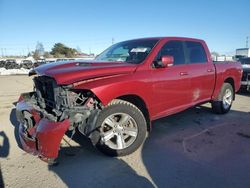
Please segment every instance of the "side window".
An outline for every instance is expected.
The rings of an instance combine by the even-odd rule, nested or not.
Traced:
[[[182,41],[169,41],[164,45],[158,54],[156,58],[158,58],[155,60],[160,60],[162,56],[169,55],[169,56],[173,56],[174,60],[174,65],[186,64],[185,63],[185,58],[184,54],[183,45]]]
[[[207,58],[206,53],[201,43],[197,42],[186,41],[185,44],[186,42],[186,48],[187,54],[189,58],[189,63],[203,63],[207,62]]]

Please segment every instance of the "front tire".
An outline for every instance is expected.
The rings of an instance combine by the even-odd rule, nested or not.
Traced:
[[[130,154],[137,150],[141,146],[145,139],[147,130],[146,127],[146,121],[144,116],[142,112],[133,104],[123,100],[115,99],[101,111],[97,119],[96,127],[98,127],[95,132],[91,136],[92,142],[97,148],[99,150],[105,154],[111,156],[122,156]]]
[[[221,89],[217,100],[213,101],[212,102],[212,109],[214,113],[220,114],[224,114],[230,111],[234,97],[235,93],[231,84],[227,83],[224,83]]]

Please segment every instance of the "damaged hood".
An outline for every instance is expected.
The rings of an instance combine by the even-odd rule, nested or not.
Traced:
[[[111,62],[89,61],[85,61],[83,62],[58,62],[41,65],[30,72],[31,76],[33,74],[43,75],[47,76],[52,77],[56,80],[57,84],[62,85],[71,84],[76,82],[90,79],[95,78],[99,78],[103,77],[127,74],[133,73],[136,69],[137,65],[135,64],[131,64],[123,62]]]

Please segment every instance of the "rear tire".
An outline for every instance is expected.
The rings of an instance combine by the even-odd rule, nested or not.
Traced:
[[[217,100],[212,101],[212,109],[214,113],[220,114],[224,114],[230,111],[235,94],[235,93],[231,84],[227,83],[225,83],[223,84],[218,97]]]
[[[96,127],[98,127],[90,137],[93,143],[96,147],[99,150],[103,153],[110,156],[122,156],[130,154],[137,150],[143,143],[146,137],[147,127],[146,121],[144,116],[142,112],[134,105],[126,101],[115,99],[106,107],[101,111],[97,118]]]

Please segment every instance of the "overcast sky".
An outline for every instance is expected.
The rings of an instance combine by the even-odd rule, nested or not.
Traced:
[[[216,51],[220,53],[232,53],[238,48],[246,46],[246,37],[250,35],[250,0],[188,0],[143,0],[91,0],[87,1],[81,0],[41,0],[37,1],[33,0],[0,0],[0,53],[14,54],[18,55],[22,54],[26,54],[28,50],[34,50],[37,41],[43,42],[45,50],[50,50],[54,43],[61,42],[70,47],[76,48],[79,47],[82,51],[87,53],[91,52],[98,53],[108,47],[112,42],[112,37],[116,43],[123,40],[136,38],[160,36],[179,36],[200,38],[206,40],[211,51]]]

